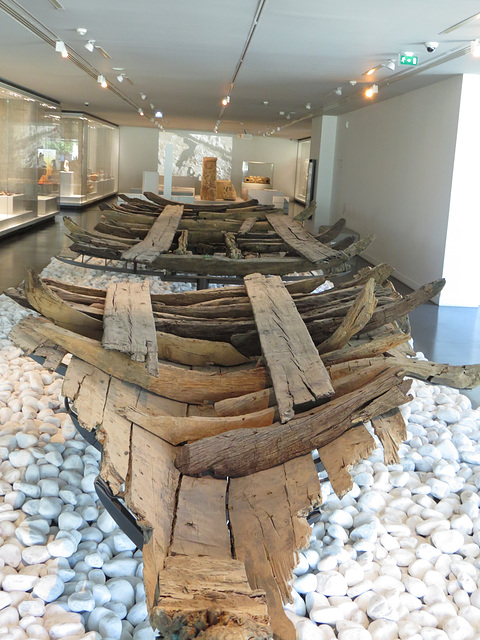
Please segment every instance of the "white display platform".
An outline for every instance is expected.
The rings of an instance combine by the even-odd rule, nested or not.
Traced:
[[[60,171],[60,191],[61,197],[70,197],[74,195],[74,182],[73,184],[74,172],[72,171]]]
[[[23,206],[24,198],[24,194],[13,194],[11,195],[0,195],[0,214],[7,215],[18,215],[24,212]]]
[[[37,215],[42,216],[58,212],[59,208],[57,196],[50,196],[38,195],[38,202]]]
[[[283,192],[269,188],[265,189],[266,188],[258,189],[257,184],[253,190],[249,188],[248,193],[248,198],[256,198],[261,205],[273,205],[273,198],[283,198],[284,196]]]
[[[248,192],[252,190],[261,190],[272,189],[272,185],[261,183],[253,183],[247,182],[249,183],[242,182],[242,192],[241,190],[242,199],[246,200],[250,197],[253,197],[248,195]],[[252,196],[255,197],[257,196]]]

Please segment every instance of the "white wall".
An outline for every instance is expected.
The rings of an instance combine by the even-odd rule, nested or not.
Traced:
[[[128,193],[130,189],[136,187],[141,188],[143,171],[157,171],[158,165],[158,129],[154,128],[140,127],[132,127],[120,126],[119,163],[119,192],[124,192]]]
[[[480,306],[480,267],[479,250],[480,228],[480,121],[479,117],[480,101],[480,75],[463,75],[460,110],[454,166],[443,275],[446,279],[446,285],[439,300],[442,305],[466,306]]]
[[[375,263],[387,262],[396,268],[396,276],[405,283],[415,288],[442,276],[459,108],[462,79],[458,76],[339,117],[334,174],[334,194],[331,220],[345,215],[349,227],[365,235],[375,232],[376,240],[365,253],[365,257]]]
[[[273,187],[284,192],[286,196],[293,198],[296,166],[297,146],[297,141],[280,138],[267,138],[256,136],[249,140],[241,139],[232,135],[232,181],[239,196],[241,192],[242,172],[242,161],[251,161],[274,162],[274,174]],[[143,170],[157,171],[158,165],[158,129],[139,127],[121,127],[120,129],[120,147],[119,192],[126,191],[133,187],[141,187]],[[186,133],[181,131],[174,131],[180,135]]]

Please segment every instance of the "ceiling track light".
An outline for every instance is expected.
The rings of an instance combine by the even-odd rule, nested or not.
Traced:
[[[56,52],[60,52],[63,58],[67,58],[68,56],[68,52],[65,45],[64,41],[58,40],[57,40],[55,44],[55,50]]]
[[[94,51],[95,47],[95,40],[90,40],[84,45],[87,50],[92,53]]]
[[[158,118],[163,118],[163,114],[162,111],[156,111],[155,113],[155,117]]]
[[[305,107],[307,110],[311,110],[312,106],[311,108],[311,103],[307,103],[306,102]]]
[[[363,75],[367,76],[371,76],[377,72],[375,71],[377,71],[382,68],[382,65],[378,65],[366,71]]]
[[[378,86],[377,84],[373,84],[372,86],[368,88],[365,92],[365,96],[368,98],[372,98],[375,94],[378,94]]]
[[[146,94],[142,93],[140,93],[140,96],[142,100],[146,100],[147,96]]]
[[[478,38],[470,42],[471,50],[471,55],[475,58],[480,58],[480,38],[479,40]]]
[[[395,71],[396,68],[396,64],[394,60],[390,59],[384,66],[388,69],[392,71]]]
[[[106,80],[105,76],[101,75],[98,75],[97,79],[97,83],[99,83],[100,84],[102,88],[107,88],[108,85]]]
[[[76,29],[76,31],[78,35],[83,37],[84,36],[87,34],[87,29],[85,28],[80,27]]]
[[[335,90],[335,94],[338,96],[342,96],[342,87],[337,87]]]
[[[227,96],[223,97],[221,103],[223,106],[227,106],[230,102],[230,95],[225,95]]]
[[[140,116],[144,116],[144,113],[142,109],[140,108],[138,108],[138,112]]]
[[[117,77],[117,81],[120,83],[122,83],[124,79],[124,74],[119,74]]]

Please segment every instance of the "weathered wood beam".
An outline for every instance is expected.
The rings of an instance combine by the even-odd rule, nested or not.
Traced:
[[[122,259],[127,260],[133,260],[150,264],[154,262],[158,255],[169,251],[173,239],[183,213],[183,205],[177,205],[175,206],[169,206],[160,214],[143,240],[129,249],[122,253]]]

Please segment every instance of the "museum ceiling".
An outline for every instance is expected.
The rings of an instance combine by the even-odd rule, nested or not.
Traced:
[[[60,102],[65,110],[82,110],[120,125],[213,131],[218,121],[218,133],[253,133],[295,138],[309,136],[312,115],[336,115],[425,86],[456,74],[480,72],[480,58],[471,57],[470,43],[480,36],[480,19],[465,20],[480,12],[480,2],[472,0],[405,0],[399,3],[377,0],[200,0],[39,0],[0,0],[0,78]],[[400,53],[411,53],[418,58],[418,66],[399,65]],[[63,42],[70,56],[65,59],[55,49],[56,40]],[[363,93],[375,83],[379,91],[369,100]],[[101,74],[109,85],[104,90],[96,80]],[[439,44],[428,53],[424,42]],[[229,95],[230,103],[222,109],[221,100]],[[93,40],[90,52],[84,46]],[[377,68],[369,77],[365,72]],[[163,118],[154,115],[161,110]]]

